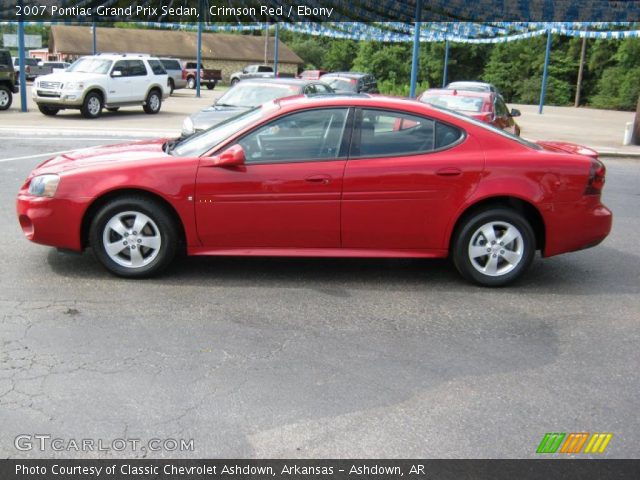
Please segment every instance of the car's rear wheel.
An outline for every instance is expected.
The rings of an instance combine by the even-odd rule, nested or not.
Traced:
[[[81,108],[81,112],[84,117],[92,119],[99,117],[102,111],[103,105],[103,100],[101,95],[96,92],[91,92],[86,96]]]
[[[189,77],[187,80],[187,87],[190,89],[195,89],[196,85],[196,82],[194,77]]]
[[[207,83],[207,89],[209,90],[213,90],[215,88],[216,84],[215,82],[211,82]]]
[[[143,107],[145,113],[150,114],[156,114],[161,110],[162,99],[160,93],[155,88],[148,93],[146,101]]]
[[[236,85],[239,81],[239,79],[235,78],[231,80],[230,84],[232,87]]]
[[[54,116],[59,112],[59,108],[45,105],[38,105],[38,108],[41,113],[47,116]]]
[[[178,238],[176,225],[171,216],[161,204],[143,197],[127,196],[113,201],[102,207],[92,221],[90,229],[90,241],[97,259],[110,271],[119,276],[131,278],[140,278],[156,275],[170,264],[175,255]]]
[[[0,85],[0,111],[9,109],[12,103],[12,93],[10,89],[4,85]]]
[[[530,265],[534,257],[536,247],[535,235],[531,226],[527,219],[517,212],[507,208],[495,207],[474,214],[465,219],[456,232],[452,247],[452,255],[455,266],[463,277],[480,285],[493,287],[505,285],[519,278]]]
[[[175,84],[173,79],[169,79],[169,83],[170,95],[172,95],[175,89]]]

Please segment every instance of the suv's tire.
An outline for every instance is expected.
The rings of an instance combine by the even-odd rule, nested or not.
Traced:
[[[158,90],[154,88],[148,94],[145,103],[143,107],[145,113],[150,114],[156,114],[160,111],[162,103],[162,98],[161,94]]]
[[[191,89],[195,89],[196,87],[196,81],[194,77],[188,77],[187,82],[187,88]]]
[[[534,257],[536,248],[535,234],[529,222],[522,215],[511,209],[500,207],[493,207],[474,214],[465,219],[456,230],[452,245],[452,256],[454,264],[462,276],[468,280],[484,286],[494,287],[506,285],[521,276],[530,265]]]
[[[38,108],[41,113],[47,116],[54,116],[58,113],[60,109],[56,107],[44,105],[38,105]]]
[[[102,207],[93,219],[89,232],[91,245],[97,260],[111,272],[119,276],[130,278],[141,278],[156,275],[168,266],[174,258],[178,241],[178,234],[174,220],[162,205],[145,197],[132,195],[115,199]]]
[[[207,86],[206,84],[208,90],[213,90],[215,88],[216,84],[215,82],[209,82],[208,84],[207,82]]]
[[[0,111],[9,109],[12,103],[13,98],[11,90],[5,85],[0,85]]]
[[[116,112],[118,111],[120,107],[107,107],[106,110],[110,112]]]
[[[170,78],[169,81],[170,95],[172,95],[175,89],[175,87],[174,80]]]
[[[231,86],[235,86],[240,80],[237,78],[232,78],[230,84]]]
[[[81,110],[82,115],[86,118],[92,119],[97,118],[101,115],[102,110],[103,106],[103,101],[102,96],[98,93],[94,91],[87,94],[82,105]]]

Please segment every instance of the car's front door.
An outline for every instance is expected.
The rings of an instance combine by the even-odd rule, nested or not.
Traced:
[[[128,101],[131,89],[131,78],[129,74],[128,64],[128,60],[117,60],[114,64],[110,74],[110,78],[108,84],[108,91],[107,100],[109,104],[120,103]]]
[[[342,244],[343,248],[386,249],[441,249],[447,226],[456,210],[478,182],[484,165],[484,155],[474,139],[467,137],[459,128],[425,117],[394,111],[364,109],[357,112],[351,153],[345,170],[341,219],[342,227]]]
[[[215,167],[201,166],[198,170],[196,192],[196,218],[199,237],[205,247],[218,248],[340,248],[340,200],[350,132],[348,126],[349,108],[329,108],[312,110],[285,115],[254,130],[238,141],[245,151],[245,164],[237,167]]]

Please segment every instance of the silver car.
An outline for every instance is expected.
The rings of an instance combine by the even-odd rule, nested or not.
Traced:
[[[186,88],[187,84],[187,79],[183,75],[183,70],[181,61],[179,59],[171,58],[160,58],[160,60],[166,70],[169,77],[169,81],[170,93],[172,94],[174,90],[179,89]]]

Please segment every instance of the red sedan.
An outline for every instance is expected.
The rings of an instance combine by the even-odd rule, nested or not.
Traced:
[[[516,109],[508,109],[501,95],[495,92],[489,91],[468,91],[452,89],[429,89],[422,94],[419,98],[420,101],[436,106],[446,108],[466,114],[474,118],[485,122],[519,136],[520,134],[520,128],[513,118],[521,115],[520,111]]]
[[[594,246],[608,236],[612,221],[611,212],[600,202],[606,169],[591,150],[565,143],[531,143],[470,118],[410,100],[362,95],[352,96],[291,97],[267,103],[181,141],[155,140],[79,151],[48,159],[33,171],[19,190],[17,202],[18,219],[26,237],[35,242],[80,252],[90,245],[99,261],[113,273],[130,278],[154,275],[167,266],[180,248],[190,255],[214,255],[451,258],[463,277],[489,287],[506,284],[520,276],[532,262],[536,249],[545,257]]]

